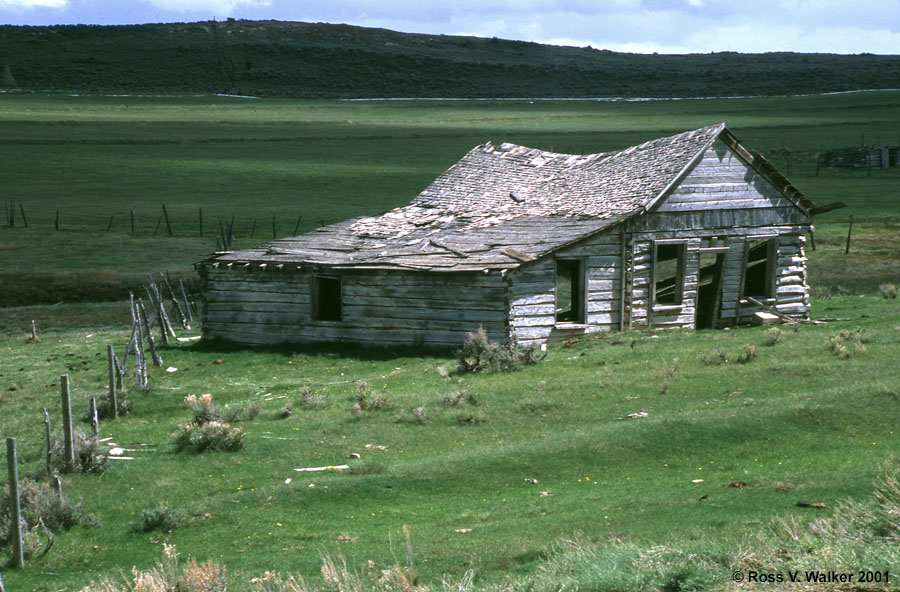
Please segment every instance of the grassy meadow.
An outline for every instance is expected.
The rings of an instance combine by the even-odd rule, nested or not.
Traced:
[[[316,585],[322,556],[343,556],[354,573],[412,562],[423,585],[472,577],[471,585],[528,587],[558,569],[561,541],[702,550],[720,590],[742,564],[779,565],[783,558],[753,551],[775,519],[803,522],[830,515],[839,499],[869,499],[880,464],[900,451],[896,414],[900,390],[900,301],[878,296],[878,285],[900,282],[900,170],[816,171],[816,154],[829,147],[900,142],[900,93],[663,102],[318,102],[200,97],[118,97],[0,94],[0,144],[5,203],[16,205],[16,226],[0,228],[0,436],[18,438],[21,475],[41,474],[44,406],[59,429],[58,375],[71,375],[76,416],[106,390],[106,343],[124,347],[128,317],[122,291],[161,269],[189,277],[192,263],[214,249],[219,226],[233,218],[236,249],[270,240],[274,215],[278,237],[326,223],[403,205],[476,143],[509,141],[564,152],[600,152],[724,120],[749,148],[762,151],[791,178],[815,203],[843,200],[850,206],[816,219],[816,251],[809,254],[814,317],[829,319],[826,324],[788,329],[773,346],[764,329],[611,334],[552,349],[545,363],[513,374],[458,375],[452,352],[314,347],[240,349],[214,343],[177,343],[162,349],[163,368],[151,368],[150,391],[129,393],[133,412],[101,425],[101,435],[130,450],[134,460],[113,461],[106,473],[64,476],[64,491],[95,519],[57,536],[50,553],[2,576],[9,589],[75,590],[104,575],[120,579],[163,558],[163,543],[175,545],[182,556],[221,561],[238,590],[267,570],[301,574]],[[177,453],[169,436],[192,417],[184,397],[207,394],[235,409],[259,405],[259,416],[239,424],[245,431],[245,449],[235,452]],[[145,533],[132,531],[142,512],[163,504],[185,515],[176,529]],[[900,569],[878,554],[855,566],[826,554],[811,569]],[[383,408],[354,414],[360,380],[387,401]],[[842,331],[864,344],[841,359],[828,342]],[[293,469],[346,464],[350,471],[305,473]],[[26,344],[31,319],[38,322],[42,342]],[[851,253],[843,255],[850,214],[854,220]],[[157,223],[166,204],[174,236]],[[796,507],[799,500],[825,503],[827,508]],[[135,208],[139,228],[131,235],[130,208]],[[605,589],[589,578],[574,587]],[[748,345],[757,355],[739,364]]]

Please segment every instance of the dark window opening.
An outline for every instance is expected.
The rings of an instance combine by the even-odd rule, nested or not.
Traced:
[[[681,305],[683,295],[685,243],[663,243],[655,245],[654,260],[654,268],[653,303],[661,305]]]
[[[312,316],[314,320],[331,321],[340,321],[342,318],[342,297],[341,282],[340,278],[318,276],[314,276],[313,283]]]
[[[773,297],[774,271],[774,240],[765,240],[749,243],[748,242],[743,292],[743,297],[768,298]]]
[[[584,288],[584,265],[582,260],[556,260],[556,322],[585,323]]]

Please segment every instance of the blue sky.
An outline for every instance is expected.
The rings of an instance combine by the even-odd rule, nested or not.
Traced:
[[[127,24],[236,18],[341,23],[429,34],[472,35],[646,53],[704,53],[714,51],[762,52],[771,51],[900,54],[900,0],[759,0],[751,2],[721,0],[317,0],[0,0],[0,24],[29,25],[76,24]]]

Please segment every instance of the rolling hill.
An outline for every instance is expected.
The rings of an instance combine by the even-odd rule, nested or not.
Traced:
[[[900,56],[775,53],[759,54],[718,53],[683,55],[642,55],[487,38],[413,34],[345,25],[290,22],[229,20],[189,23],[105,26],[0,27],[0,86],[25,90],[91,92],[166,92],[228,93],[307,98],[416,97],[670,97],[800,94],[863,89],[900,88]]]

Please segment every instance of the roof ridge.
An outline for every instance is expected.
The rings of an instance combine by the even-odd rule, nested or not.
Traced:
[[[702,135],[711,131],[715,131],[716,135],[726,128],[725,121],[691,130],[685,131],[659,138],[654,138],[641,143],[610,151],[591,153],[583,153],[579,154],[550,151],[510,142],[503,142],[499,144],[495,144],[491,141],[473,148],[469,153],[478,152],[502,155],[513,153],[520,150],[539,153],[544,156],[551,157],[577,157],[581,158],[607,156],[633,152],[640,148],[667,143],[680,139],[690,138]]]

